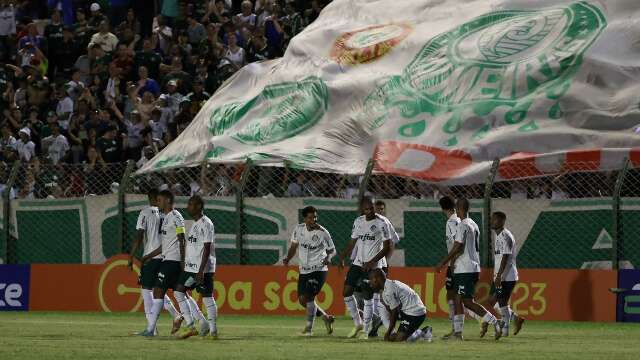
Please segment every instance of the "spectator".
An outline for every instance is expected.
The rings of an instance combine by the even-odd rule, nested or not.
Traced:
[[[0,62],[11,62],[11,59],[13,51],[13,38],[16,34],[16,27],[15,10],[12,4],[9,3],[9,0],[0,0]]]
[[[228,47],[225,53],[225,58],[237,69],[241,68],[245,63],[245,54],[244,49],[238,46],[237,41],[237,37],[235,33],[229,33],[227,37],[228,41]]]
[[[160,88],[158,84],[155,80],[148,77],[148,71],[146,67],[142,66],[138,70],[138,76],[139,78],[135,94],[143,94],[146,92],[150,92],[155,96],[159,96]]]
[[[209,99],[210,95],[204,91],[203,83],[202,79],[196,79],[193,84],[193,91],[185,97],[190,101],[191,105],[191,113],[197,114],[207,100]]]
[[[12,163],[16,158],[15,154],[17,142],[15,138],[12,134],[11,129],[8,123],[4,123],[0,131],[1,135],[0,140],[0,152],[2,157],[2,161],[6,163]]]
[[[36,148],[34,143],[30,140],[31,132],[29,128],[25,127],[19,131],[20,139],[16,143],[15,147],[18,154],[20,160],[26,163],[30,162],[32,158],[36,157]]]
[[[24,49],[28,44],[30,48],[36,47],[41,49],[45,45],[45,41],[43,37],[39,35],[38,30],[36,24],[32,22],[27,25],[27,34],[21,38],[20,37],[19,44],[19,49]]]
[[[166,102],[167,107],[171,109],[174,115],[178,113],[180,108],[180,104],[184,97],[178,90],[178,85],[176,80],[172,79],[167,82],[167,92],[164,96],[162,100]]]
[[[76,11],[76,21],[73,26],[75,37],[78,43],[78,48],[82,49],[86,48],[89,42],[90,38],[92,34],[87,21],[85,10],[79,7]]]
[[[302,197],[306,196],[306,192],[305,179],[304,174],[300,173],[296,176],[296,181],[289,184],[287,190],[287,196],[290,197]]]
[[[43,144],[43,148],[48,154],[51,163],[55,165],[66,160],[68,152],[70,148],[67,138],[60,133],[60,127],[56,121],[51,127],[51,135],[47,137],[42,140]]]
[[[55,61],[60,70],[57,75],[67,79],[72,77],[75,62],[81,54],[75,38],[73,28],[69,26],[65,26],[63,30],[63,38],[59,48],[55,55],[56,59]]]
[[[118,44],[118,38],[114,34],[109,31],[109,26],[108,21],[104,20],[99,23],[99,32],[94,34],[91,38],[89,45],[90,48],[94,44],[98,44],[104,52],[108,54],[114,52]]]
[[[194,16],[189,16],[188,21],[189,25],[187,30],[188,38],[189,43],[194,47],[198,46],[203,40],[205,40],[207,35],[205,27],[200,23],[198,22]]]
[[[87,194],[96,195],[108,194],[110,191],[110,182],[107,172],[107,165],[102,157],[95,147],[90,146],[87,151],[87,161],[85,164],[84,171],[86,175],[86,182]]]
[[[114,163],[122,161],[120,146],[119,148],[118,143],[116,140],[116,136],[117,130],[115,126],[109,126],[104,133],[104,135],[97,140],[96,148],[102,159],[107,163]]]
[[[149,76],[152,78],[159,78],[159,67],[162,61],[162,59],[159,54],[154,51],[153,48],[152,43],[150,39],[145,39],[143,42],[143,50],[136,53],[134,62],[136,67],[141,67],[143,66],[148,69]]]
[[[99,27],[102,22],[107,20],[105,16],[101,13],[101,6],[97,3],[92,3],[90,7],[91,16],[88,20],[88,28],[90,33],[93,33],[97,31]]]
[[[286,16],[281,20],[284,26],[284,30],[286,35],[287,43],[292,38],[301,32],[304,27],[303,24],[303,19],[301,15],[296,11],[295,6],[295,0],[286,0],[285,10]]]
[[[247,62],[253,62],[268,60],[276,58],[276,52],[267,45],[267,40],[264,36],[264,31],[260,30],[256,30],[254,34],[249,43],[247,51]]]
[[[64,26],[61,20],[61,13],[57,10],[53,10],[51,17],[51,22],[45,26],[44,35],[47,45],[47,50],[45,52],[49,60],[48,75],[52,79],[56,73],[56,71],[61,70],[59,62],[60,58],[60,50],[62,49],[63,39],[64,38],[63,31]]]
[[[56,109],[56,113],[58,118],[58,122],[64,131],[68,130],[71,115],[74,111],[74,102],[71,96],[76,93],[77,89],[72,86],[64,85],[58,92],[58,103]]]
[[[164,16],[158,16],[156,19],[157,26],[154,27],[153,32],[154,37],[156,38],[160,49],[163,53],[167,53],[169,49],[169,46],[172,40],[173,34],[172,28],[166,24]],[[175,0],[168,0],[171,1],[177,1]]]
[[[239,18],[239,27],[246,29],[251,32],[254,31],[257,24],[257,16],[252,12],[253,8],[253,5],[251,1],[246,0],[242,2],[241,7],[242,12],[236,16]]]

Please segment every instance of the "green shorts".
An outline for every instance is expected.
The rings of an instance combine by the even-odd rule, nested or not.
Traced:
[[[151,259],[144,263],[141,269],[138,283],[142,288],[147,289],[152,289],[155,285],[160,267],[162,263],[162,259]]]
[[[297,291],[299,296],[304,294],[305,295],[316,296],[321,290],[326,280],[327,275],[327,271],[317,271],[306,274],[300,274],[299,277]]]
[[[165,291],[168,289],[175,289],[175,287],[182,271],[180,262],[176,261],[164,260],[160,265],[155,286],[164,290]]]
[[[447,291],[452,290],[453,290],[453,275],[450,267],[447,268],[445,283],[445,287]]]
[[[196,273],[188,272],[182,272],[179,278],[178,283],[180,285],[182,285],[189,290],[194,289],[199,293],[208,295],[213,293],[213,273],[204,273],[203,283],[198,283],[196,279],[197,275]]]
[[[362,267],[355,265],[351,265],[345,279],[345,285],[353,287],[356,292],[361,292],[364,299],[371,299],[373,295],[373,292],[369,285],[369,281],[368,276],[369,272],[364,270]]]
[[[491,285],[490,295],[494,295],[498,301],[508,301],[514,288],[516,284],[516,281],[503,281],[497,288],[495,285],[495,283]]]
[[[457,294],[462,296],[462,298],[469,299],[474,297],[475,291],[475,286],[479,279],[479,273],[454,273],[452,279],[453,288]]]

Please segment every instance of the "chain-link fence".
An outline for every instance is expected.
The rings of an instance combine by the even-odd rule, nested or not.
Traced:
[[[214,164],[140,176],[128,176],[133,169],[124,165],[81,166],[23,165],[2,170],[0,179],[11,186],[5,185],[3,208],[3,224],[0,245],[10,262],[99,262],[115,254],[128,251],[135,234],[135,224],[139,211],[147,206],[146,193],[151,188],[172,190],[177,196],[176,206],[191,225],[185,206],[189,196],[197,193],[205,198],[205,212],[215,221],[218,261],[222,264],[277,264],[286,251],[292,229],[301,219],[300,210],[311,204],[318,209],[319,222],[330,231],[339,250],[343,249],[350,236],[359,198],[368,195],[385,202],[385,215],[392,221],[401,239],[391,258],[392,266],[433,266],[447,253],[444,238],[445,217],[437,201],[444,195],[471,199],[470,216],[479,224],[483,235],[481,248],[483,265],[492,266],[492,236],[487,215],[496,210],[507,213],[507,227],[516,237],[519,266],[525,268],[591,268],[634,267],[640,263],[640,236],[633,230],[640,213],[640,172],[632,162],[620,171],[598,171],[598,164],[589,162],[556,165],[545,172],[534,172],[529,162],[497,162],[485,173],[486,183],[450,186],[442,182],[432,183],[372,172],[354,176],[321,173],[286,167],[265,167],[243,164],[234,166]]]

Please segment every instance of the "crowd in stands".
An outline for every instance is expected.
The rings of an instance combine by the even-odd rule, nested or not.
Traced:
[[[272,59],[283,55],[290,40],[316,18],[330,0],[104,0],[0,0],[0,183],[5,184],[16,161],[22,161],[11,196],[21,198],[65,197],[109,193],[120,179],[125,161],[132,160],[140,167],[180,134],[187,127],[203,105],[225,80],[247,63]]]

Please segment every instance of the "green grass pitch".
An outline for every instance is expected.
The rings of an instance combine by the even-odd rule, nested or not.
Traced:
[[[169,316],[163,312],[159,326],[161,336],[152,340],[127,335],[144,327],[144,314],[116,313],[18,313],[2,312],[0,316],[0,359],[26,360],[31,359],[107,359],[111,360],[130,359],[322,359],[453,359],[485,358],[490,359],[638,359],[640,355],[640,324],[528,322],[520,335],[495,341],[490,337],[481,340],[478,335],[479,325],[475,320],[466,320],[465,343],[449,343],[436,338],[433,343],[389,344],[376,339],[367,341],[345,339],[352,325],[351,319],[341,318],[336,321],[336,330],[333,336],[327,336],[321,321],[316,322],[315,337],[307,338],[296,335],[304,325],[304,317],[250,316],[223,316],[219,319],[220,339],[216,341],[204,341],[197,338],[175,340],[167,336],[170,328]],[[445,320],[427,320],[438,337],[451,326]]]

